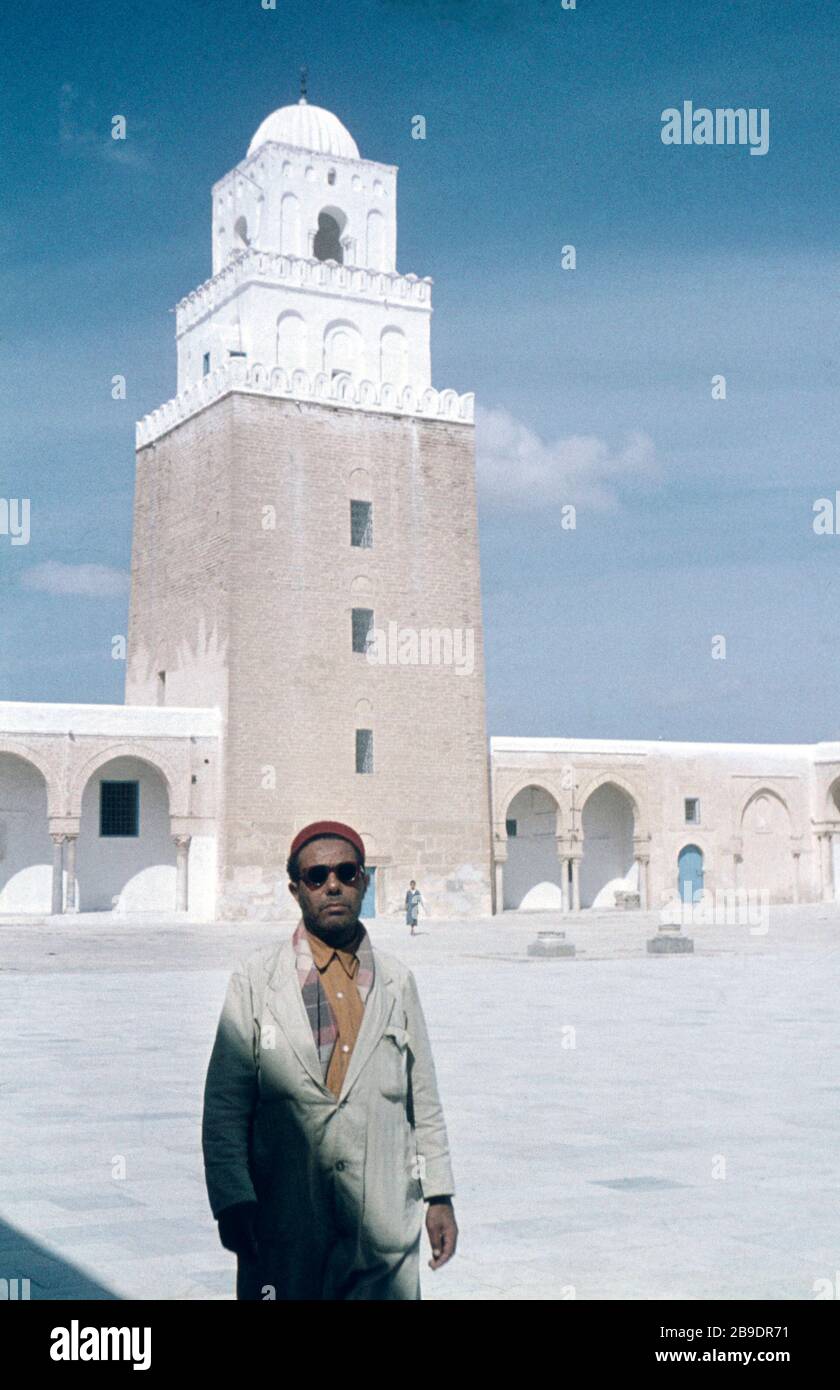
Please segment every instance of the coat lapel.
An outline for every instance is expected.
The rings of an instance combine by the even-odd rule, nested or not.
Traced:
[[[390,975],[386,971],[379,957],[375,957],[374,981],[367,998],[362,1021],[339,1098],[343,1099],[347,1095],[383,1034],[394,1008],[396,1000],[390,986]]]
[[[318,1054],[304,1004],[295,964],[295,953],[289,942],[280,953],[276,968],[268,984],[266,1006],[283,1031],[289,1043],[302,1065],[315,1082],[330,1095],[324,1084],[324,1079]]]
[[[290,941],[280,951],[275,969],[268,982],[266,994],[266,1007],[283,1031],[290,1045],[304,1068],[325,1094],[335,1099],[325,1084],[316,1046],[304,1004],[296,967],[294,948]],[[339,1098],[343,1100],[355,1082],[387,1027],[397,999],[391,987],[391,975],[379,957],[374,953],[375,967],[373,984],[368,994],[361,1024]]]

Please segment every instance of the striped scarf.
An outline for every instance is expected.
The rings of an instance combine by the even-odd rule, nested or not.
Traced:
[[[304,1004],[325,1080],[337,1035],[337,1025],[322,982],[320,973],[313,959],[304,923],[301,919],[292,937],[292,944],[295,952],[296,970]],[[364,1005],[374,980],[374,961],[373,952],[366,929],[361,923],[361,939],[356,949],[359,965],[354,981]]]

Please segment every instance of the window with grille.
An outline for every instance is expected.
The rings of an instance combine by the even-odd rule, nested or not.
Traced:
[[[374,615],[373,611],[365,608],[352,609],[352,648],[353,652],[365,653],[368,648],[369,636],[372,632]]]
[[[356,773],[373,773],[373,731],[368,729],[357,729],[355,733],[356,741]]]
[[[351,545],[364,548],[372,548],[372,502],[357,500],[351,500]]]
[[[685,823],[699,823],[700,817],[700,806],[699,799],[695,798],[688,798],[684,800],[685,816]]]
[[[139,783],[135,781],[101,781],[100,786],[100,837],[114,837],[137,836],[139,832]]]
[[[513,838],[517,837],[517,821],[514,819],[507,819],[505,823],[506,827],[506,834],[508,838]]]

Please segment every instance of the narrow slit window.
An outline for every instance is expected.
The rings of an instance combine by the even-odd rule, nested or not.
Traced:
[[[374,615],[373,610],[365,608],[353,608],[352,613],[352,651],[359,653],[366,654],[372,632]]]
[[[356,729],[355,734],[356,746],[355,750],[356,766],[356,772],[362,774],[373,774],[373,731],[369,729]]]
[[[351,500],[350,504],[351,512],[351,546],[366,548],[372,548],[372,502],[358,500]]]

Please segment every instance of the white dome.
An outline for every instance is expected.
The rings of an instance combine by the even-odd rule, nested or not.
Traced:
[[[247,156],[252,155],[264,142],[273,141],[325,154],[360,159],[359,150],[350,133],[334,114],[316,105],[311,105],[302,99],[297,104],[285,106],[273,112],[260,124],[248,147]]]

